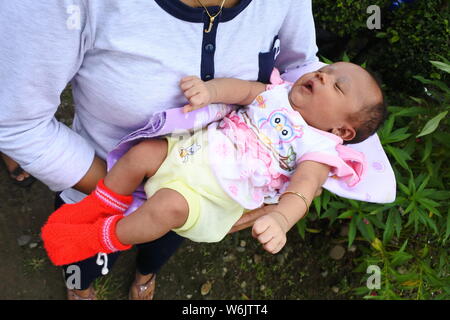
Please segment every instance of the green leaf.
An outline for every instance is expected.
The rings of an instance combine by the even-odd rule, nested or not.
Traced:
[[[438,54],[436,55],[440,60],[441,58],[442,62],[447,63],[445,64],[450,64],[450,61],[445,58],[444,56]]]
[[[401,190],[403,192],[407,195],[411,195],[411,192],[408,187],[407,187],[403,184],[400,182],[397,183],[398,186]]]
[[[383,243],[386,245],[392,238],[394,231],[394,213],[392,213],[388,215],[386,223],[386,227],[383,234]]]
[[[357,219],[353,218],[350,223],[349,225],[348,242],[348,248],[350,248],[355,238],[356,234],[356,220]]]
[[[440,204],[430,199],[423,198],[419,198],[417,201],[419,202],[426,208],[430,211],[438,215],[440,215],[439,211],[436,209],[435,208],[439,206],[440,206]]]
[[[396,34],[390,38],[389,41],[391,44],[392,44],[399,41],[400,39],[399,35],[397,34]]]
[[[347,52],[344,52],[342,59],[342,61],[346,62],[350,62],[350,59],[348,55],[347,56]]]
[[[331,197],[330,198],[331,193],[326,190],[324,190],[322,196],[321,195],[322,201],[322,208],[324,208],[326,210]]]
[[[305,237],[306,223],[305,219],[301,219],[300,221],[296,223],[297,230],[304,241]]]
[[[411,159],[410,155],[403,150],[399,149],[389,145],[387,145],[386,148],[388,151],[403,168],[409,171],[411,171],[410,170],[406,162],[406,161],[411,160]]]
[[[412,100],[419,104],[423,104],[424,103],[424,99],[419,98],[411,96],[409,96]]]
[[[406,248],[408,241],[408,239],[406,239],[404,243],[403,243],[401,248],[399,250],[400,252],[404,252],[404,251]]]
[[[397,237],[400,237],[400,235],[402,228],[402,220],[400,215],[396,210],[392,213],[393,215],[393,222],[396,232]]]
[[[377,38],[385,38],[387,37],[387,33],[385,32],[377,32],[375,36]]]
[[[383,125],[379,131],[379,133],[383,138],[387,138],[390,134],[392,130],[395,119],[395,114],[394,116],[393,114],[389,116],[387,120]],[[384,141],[383,142],[384,144]]]
[[[412,135],[408,133],[405,132],[409,129],[406,126],[405,128],[401,128],[396,130],[393,132],[387,137],[385,137],[384,142],[386,144],[398,142],[402,141],[406,139]]]
[[[437,227],[435,223],[428,215],[425,215],[423,216],[425,220],[429,227],[434,230],[436,235],[439,234]]]
[[[321,197],[315,197],[313,201],[314,207],[316,211],[319,218],[320,218],[321,210],[322,206],[321,205]]]
[[[397,266],[403,264],[412,258],[413,256],[405,252],[399,251],[398,251],[393,255],[392,259],[391,264],[392,267]]]
[[[373,227],[369,222],[367,225],[364,219],[362,219],[357,222],[357,226],[363,237],[367,240],[371,242],[375,239],[375,233]]]
[[[370,221],[373,225],[382,230],[383,230],[387,227],[385,225],[381,220],[380,222],[379,216],[381,217],[382,216],[381,213],[378,217],[378,215],[376,216],[373,215],[369,216],[366,217],[368,221]]]
[[[450,235],[450,209],[449,207],[447,214],[447,221],[446,232],[443,240],[445,244],[445,242],[446,242]]]
[[[438,126],[440,121],[447,115],[448,111],[445,111],[438,114],[438,115],[428,121],[422,130],[420,134],[416,136],[417,138],[422,136],[427,135],[433,132],[437,129]]]
[[[432,136],[426,136],[425,139],[425,147],[423,153],[423,155],[421,161],[422,163],[426,161],[429,157],[431,155],[432,147]]]
[[[450,198],[450,191],[446,191],[440,190],[442,191],[433,191],[433,193],[429,195],[429,198],[436,200],[446,200]]]
[[[417,192],[419,192],[423,191],[428,184],[430,179],[430,175],[427,175],[422,182],[417,190]]]
[[[395,113],[393,114],[396,116],[397,116],[416,117],[417,115],[426,113],[426,109],[422,107],[401,107],[400,110],[390,111]]]
[[[329,218],[334,221],[336,219],[337,211],[337,210],[333,208],[331,208],[327,209],[321,216],[321,219],[328,218]]]
[[[323,62],[327,64],[333,64],[333,61],[330,60],[323,56],[320,56]]]
[[[431,80],[427,79],[422,76],[416,75],[417,76],[413,76],[413,78],[419,81],[424,84],[432,84],[433,82],[433,80]]]
[[[438,61],[430,61],[431,64],[441,70],[447,73],[450,73],[450,64]]]
[[[338,216],[337,218],[340,219],[345,219],[353,216],[355,212],[353,211],[355,210],[348,210]]]

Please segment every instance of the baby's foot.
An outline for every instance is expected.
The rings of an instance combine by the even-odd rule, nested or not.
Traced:
[[[104,218],[113,215],[122,214],[127,210],[133,199],[132,196],[126,196],[118,194],[114,192],[104,185],[103,179],[99,181],[99,182],[96,188],[92,193],[76,204],[65,204],[50,215],[47,223],[54,223],[77,224],[92,223],[100,218]]]
[[[123,215],[115,215],[107,218],[98,219],[95,223],[89,224],[70,224],[58,223],[46,224],[42,229],[42,237],[46,251],[51,261],[56,265],[66,265],[89,258],[100,252],[107,253],[129,249],[132,245],[125,245],[120,242],[116,235],[116,223],[123,218]]]

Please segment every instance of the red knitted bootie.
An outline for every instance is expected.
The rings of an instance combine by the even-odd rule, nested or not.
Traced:
[[[72,204],[65,204],[63,205],[49,216],[47,223],[57,223],[78,224],[91,223],[102,217],[106,217],[111,215],[122,214],[127,210],[133,199],[131,195],[127,196],[118,194],[106,187],[103,179],[98,182],[95,190],[78,203]]]
[[[117,222],[123,218],[123,215],[114,215],[109,217],[99,219],[95,222],[90,224],[79,224],[47,223],[42,229],[42,237],[46,251],[51,261],[56,265],[65,265],[86,259],[100,252],[108,253],[130,249],[131,245],[122,244],[116,236],[116,228]]]

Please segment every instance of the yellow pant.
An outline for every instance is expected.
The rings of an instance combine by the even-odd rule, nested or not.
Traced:
[[[188,218],[184,225],[179,228],[172,230],[182,236],[197,242],[217,242],[224,238],[236,221],[242,216],[244,208],[225,193],[210,168],[209,163],[208,150],[207,129],[195,131],[193,135],[186,134],[179,136],[167,137],[168,145],[168,152],[167,157],[153,177],[148,180],[144,187],[147,197],[151,197],[158,190],[164,188],[172,189],[180,193],[187,200],[189,207],[189,213]]]

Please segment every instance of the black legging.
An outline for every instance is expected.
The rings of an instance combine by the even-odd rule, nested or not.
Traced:
[[[144,275],[152,273],[157,273],[160,269],[176,251],[180,246],[184,238],[171,231],[162,237],[154,241],[137,245],[137,268],[140,273]],[[73,266],[78,266],[80,273],[80,286],[74,289],[83,290],[88,288],[95,279],[102,275],[102,270],[105,266],[97,264],[97,255],[92,257],[70,265],[63,266],[65,280],[67,281],[73,274]],[[120,254],[120,251],[107,255],[107,269],[111,269]],[[55,210],[64,204],[64,202],[58,193],[55,198]]]

